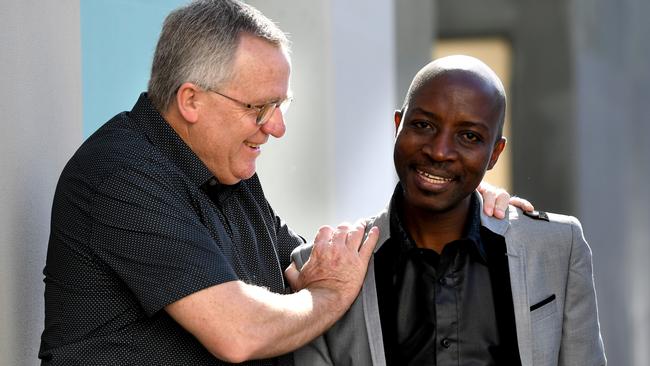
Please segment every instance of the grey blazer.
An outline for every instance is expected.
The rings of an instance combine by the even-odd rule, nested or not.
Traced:
[[[511,282],[518,344],[522,366],[576,365],[580,366],[607,365],[600,331],[592,270],[591,251],[584,237],[580,223],[576,218],[562,215],[540,213],[534,218],[523,215],[521,211],[510,206],[505,220],[500,220],[481,214],[481,224],[493,232],[505,237]],[[376,291],[374,258],[372,258],[360,294],[348,311],[330,330],[294,353],[296,365],[314,366],[327,365],[381,366],[386,365]],[[370,222],[368,227],[379,226],[380,236],[375,252],[385,243],[389,235],[389,206]],[[292,252],[292,258],[299,268],[307,261],[311,249],[310,245],[303,245]],[[532,311],[531,305],[546,303]]]

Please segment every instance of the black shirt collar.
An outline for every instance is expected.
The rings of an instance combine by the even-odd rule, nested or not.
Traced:
[[[156,109],[151,102],[146,93],[142,93],[130,113],[129,116],[138,126],[151,142],[155,146],[187,176],[192,181],[199,187],[209,182],[213,175],[198,157],[180,137],[173,129]]]
[[[403,188],[399,182],[394,191],[390,204],[391,209],[390,214],[390,227],[391,237],[395,238],[401,245],[401,252],[403,253],[417,247],[405,228],[403,224],[402,212],[403,194]],[[483,262],[487,262],[487,257],[481,236],[481,231],[480,206],[478,198],[474,192],[471,196],[469,214],[464,229],[463,236],[458,240],[465,240],[471,242],[479,255],[479,257]]]

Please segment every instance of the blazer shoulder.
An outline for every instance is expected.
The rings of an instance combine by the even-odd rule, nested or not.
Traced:
[[[542,248],[547,247],[564,248],[568,249],[576,243],[585,241],[580,221],[574,216],[538,211],[528,215],[524,213],[519,209],[512,207],[509,215],[510,227],[505,237],[523,243],[529,248],[535,247]]]
[[[579,219],[573,216],[549,212],[537,210],[530,212],[525,212],[518,208],[510,205],[509,210],[509,220],[518,224],[529,225],[538,225],[542,227],[546,226],[565,225],[577,226],[582,227]]]

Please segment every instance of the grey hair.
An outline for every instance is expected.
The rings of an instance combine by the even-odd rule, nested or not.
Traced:
[[[191,82],[202,88],[215,88],[232,77],[232,64],[241,33],[249,33],[264,39],[288,52],[289,42],[286,35],[278,26],[256,9],[251,6],[236,0],[196,0],[171,12],[164,22],[154,55],[148,89],[148,94],[154,106],[162,113],[166,111],[172,103],[179,87],[186,82]]]

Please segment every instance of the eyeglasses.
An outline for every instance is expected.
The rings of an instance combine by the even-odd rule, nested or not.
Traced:
[[[258,105],[254,105],[247,103],[241,101],[221,93],[215,90],[209,88],[205,90],[212,92],[239,104],[243,107],[253,110],[257,112],[256,120],[256,124],[260,126],[266,123],[270,118],[275,110],[278,106],[284,115],[288,109],[290,104],[293,99],[292,97],[288,97],[283,100],[271,102],[264,104]]]

